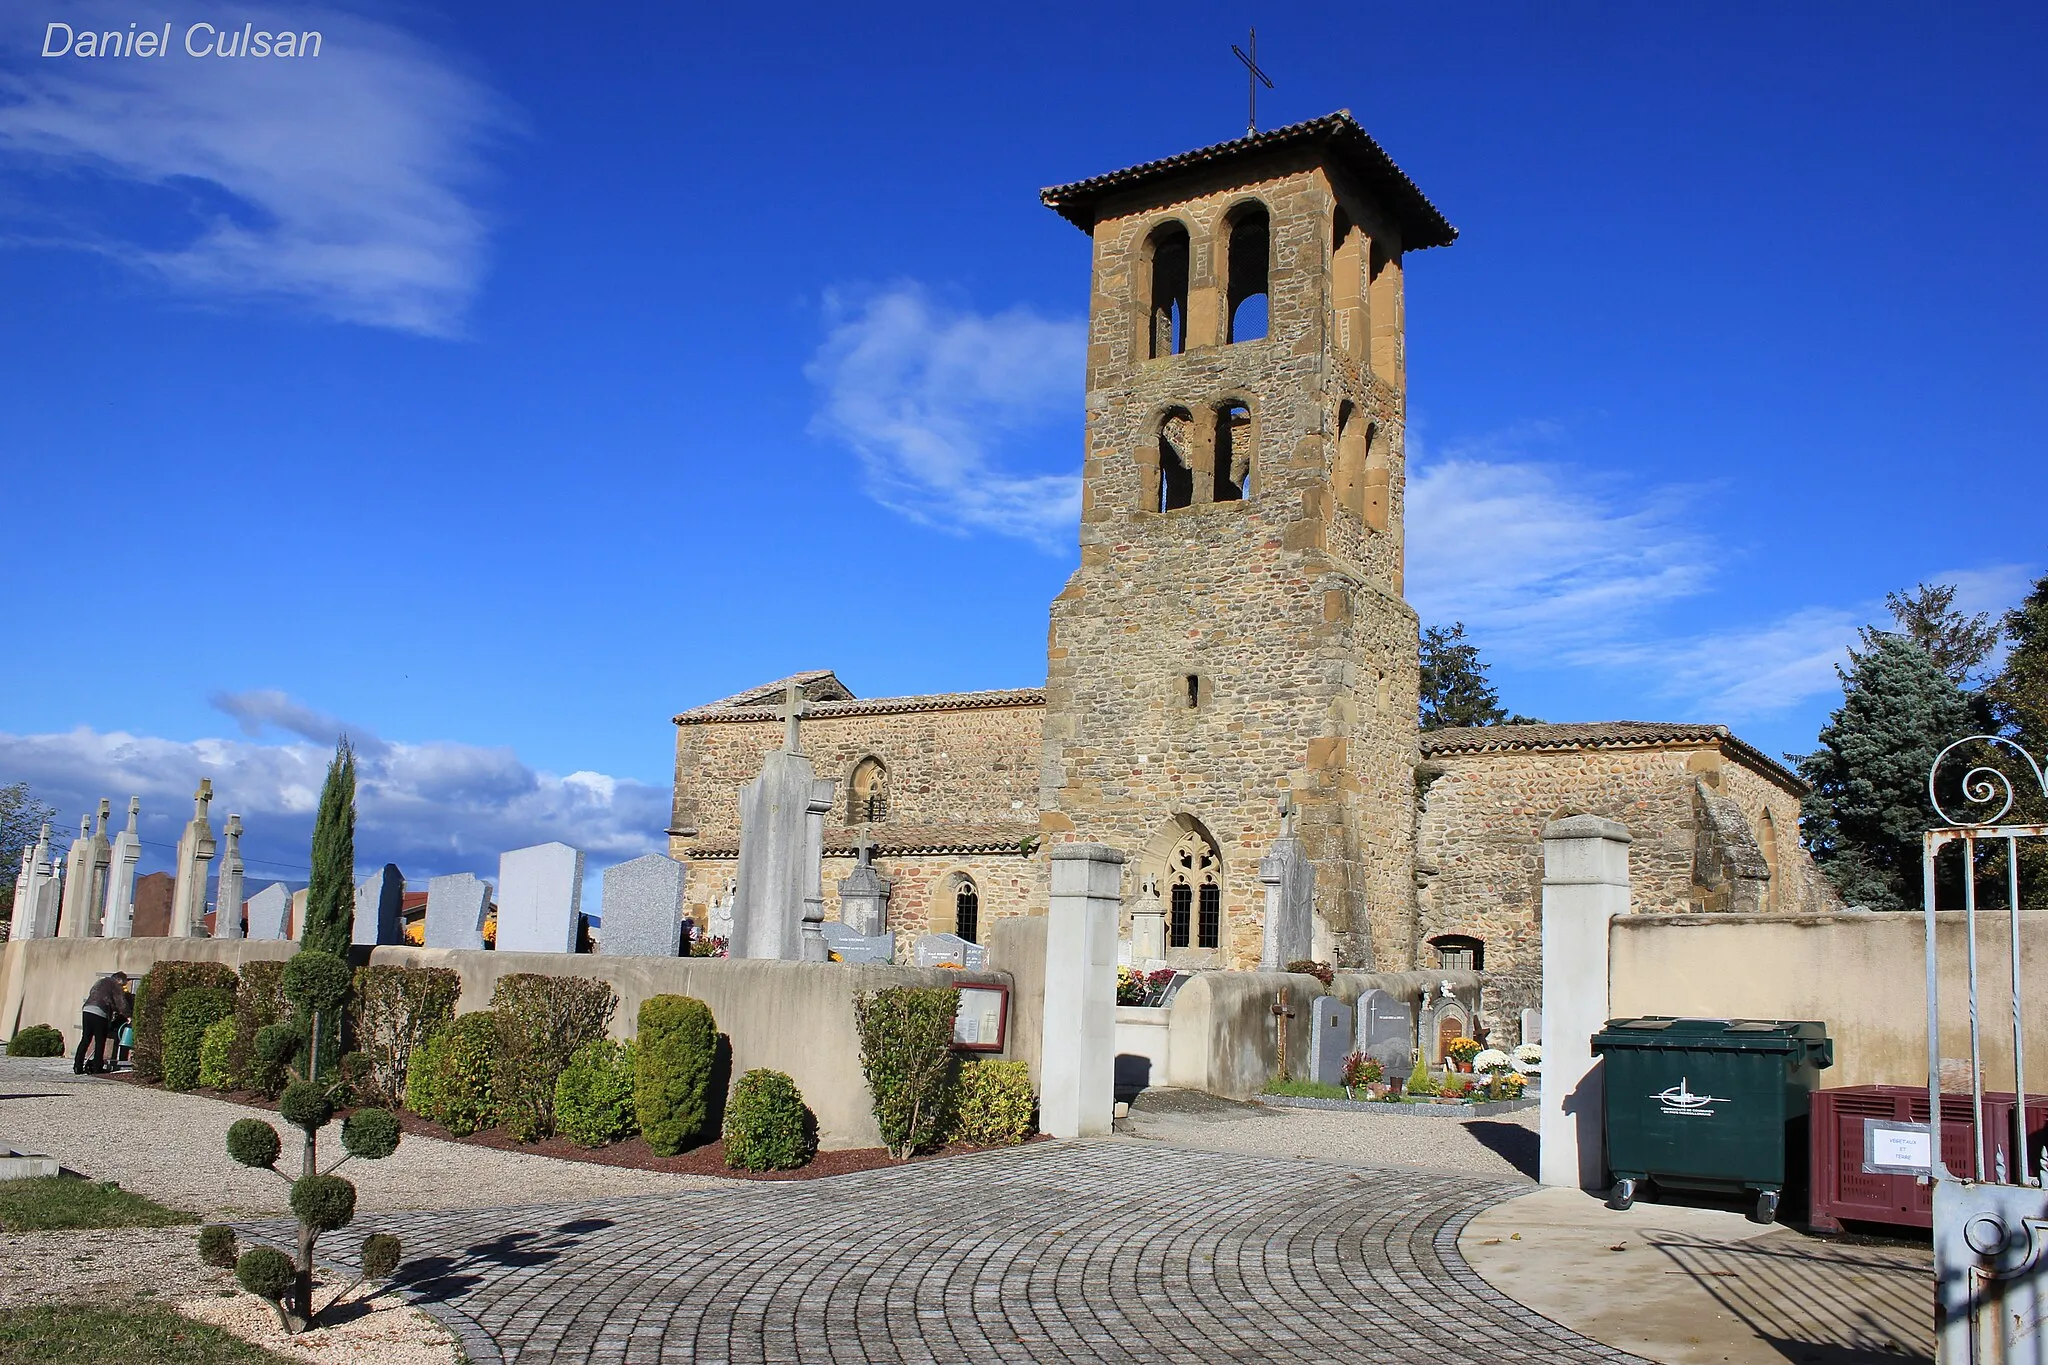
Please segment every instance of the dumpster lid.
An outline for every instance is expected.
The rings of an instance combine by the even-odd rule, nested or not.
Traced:
[[[1689,1048],[1787,1053],[1812,1048],[1831,1050],[1825,1022],[1648,1016],[1610,1020],[1592,1040],[1595,1049],[1639,1047],[1661,1049]]]

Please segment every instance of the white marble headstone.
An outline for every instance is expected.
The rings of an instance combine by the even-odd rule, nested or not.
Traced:
[[[480,950],[484,947],[482,932],[491,897],[491,885],[466,872],[430,878],[425,921],[425,947]]]
[[[602,876],[600,953],[607,956],[628,955],[675,957],[681,951],[685,868],[681,863],[657,852],[607,868]]]
[[[248,938],[252,940],[279,941],[286,939],[292,897],[289,889],[283,882],[275,882],[264,888],[248,899]]]
[[[577,946],[585,853],[556,841],[507,852],[500,857],[496,950],[527,952],[573,953]]]

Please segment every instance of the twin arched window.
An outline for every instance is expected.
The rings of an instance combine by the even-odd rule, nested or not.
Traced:
[[[1150,510],[1165,512],[1187,507],[1198,501],[1219,502],[1242,500],[1250,493],[1254,446],[1251,409],[1243,400],[1227,399],[1205,411],[1202,425],[1187,408],[1173,407],[1161,414],[1158,427],[1156,478],[1149,501]],[[1208,496],[1197,499],[1198,490]]]
[[[1136,306],[1144,311],[1138,354],[1150,360],[1184,353],[1189,348],[1189,306],[1193,281],[1191,236],[1186,224],[1171,218],[1153,227],[1140,246],[1135,270]],[[1200,345],[1217,339],[1226,344],[1266,338],[1270,325],[1271,230],[1269,213],[1262,203],[1251,201],[1232,207],[1221,225],[1221,338],[1197,338]]]
[[[1170,856],[1167,875],[1169,890],[1167,927],[1169,948],[1219,948],[1221,939],[1221,865],[1216,850],[1201,833],[1190,831],[1176,844]]]

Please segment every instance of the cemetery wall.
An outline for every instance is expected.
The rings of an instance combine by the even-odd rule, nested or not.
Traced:
[[[1924,918],[1912,912],[1871,914],[1622,916],[1610,926],[1609,1017],[1660,1015],[1817,1020],[1825,1022],[1835,1042],[1835,1066],[1821,1075],[1825,1087],[1879,1083],[1924,1086],[1927,1082]],[[2009,920],[1999,913],[1979,913],[1984,1056],[1990,1088],[2011,1089],[2011,1039],[2008,967]],[[1965,929],[1960,911],[1937,916],[1944,1059],[1968,1059]],[[2048,913],[2021,914],[2023,982],[2039,983],[2048,971]],[[2031,998],[2024,1045],[2037,1068],[2048,1055],[2048,1007]],[[1944,1082],[1948,1090],[1967,1085],[1967,1074]]]
[[[609,982],[621,998],[610,1032],[622,1041],[634,1035],[640,1002],[655,994],[685,994],[706,1002],[733,1048],[733,1076],[761,1066],[790,1074],[818,1119],[821,1146],[832,1149],[881,1145],[860,1060],[853,1006],[855,994],[897,986],[941,986],[977,981],[1010,982],[1007,976],[992,972],[967,973],[878,965],[499,952],[380,946],[371,954],[372,963],[452,968],[462,977],[458,1013],[488,1008],[499,977],[521,972],[594,978]],[[1018,1031],[1013,1014],[1008,1037],[1014,1045]]]
[[[1007,1056],[1027,1063],[1034,1088],[1039,1085],[1044,1009],[1047,921],[1044,915],[1006,918],[992,925],[988,937],[988,970],[1009,976],[1013,984]]]
[[[297,951],[298,943],[287,941],[216,940],[193,938],[145,937],[14,940],[0,946],[0,1039],[9,1036],[20,1027],[41,1023],[59,1027],[69,1042],[75,1042],[84,995],[100,977],[119,969],[137,981],[159,960],[222,962],[239,971],[243,963],[254,960],[284,960]]]

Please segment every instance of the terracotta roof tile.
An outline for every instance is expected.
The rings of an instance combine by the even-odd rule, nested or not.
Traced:
[[[805,714],[806,722],[847,716],[1002,707],[1043,706],[1045,699],[1044,688],[999,690],[813,702]],[[733,697],[674,715],[674,724],[688,724],[781,721],[780,705],[739,704]],[[760,689],[739,695],[743,698],[756,696]]]
[[[1322,143],[1337,161],[1357,176],[1394,217],[1401,231],[1404,251],[1451,245],[1459,233],[1346,109],[1333,114],[1190,151],[1041,191],[1041,201],[1085,231],[1092,231],[1100,201],[1108,195],[1197,168],[1204,168],[1300,144]]]
[[[867,827],[874,839],[874,857],[1005,853],[1022,856],[1023,845],[1041,834],[1036,818],[1027,821],[994,823],[959,823],[901,824],[885,821]],[[827,827],[824,839],[825,857],[854,857],[860,827]],[[715,860],[737,858],[738,845],[728,840],[689,844],[680,854],[685,861],[694,858]]]
[[[1805,782],[1783,765],[1732,734],[1726,725],[1612,721],[1608,722],[1509,725],[1453,728],[1424,731],[1419,738],[1423,755],[1606,748],[1657,747],[1675,744],[1717,744],[1773,781],[1802,796],[1810,790]]]

